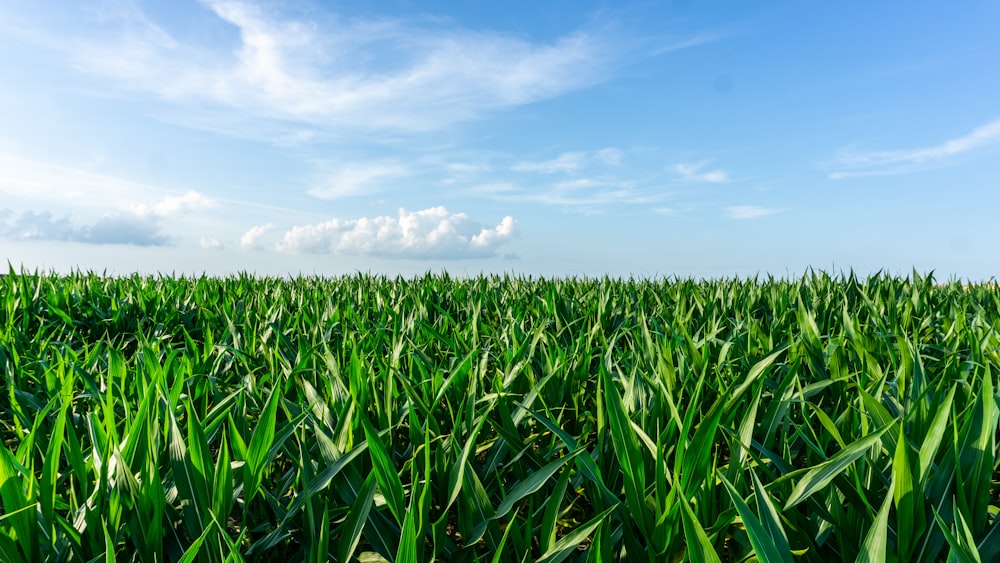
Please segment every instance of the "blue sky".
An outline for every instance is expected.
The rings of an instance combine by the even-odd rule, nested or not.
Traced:
[[[261,0],[0,2],[0,256],[16,267],[154,273],[340,274],[359,270],[392,274],[509,272],[546,275],[695,276],[798,275],[807,269],[936,273],[938,278],[986,279],[998,272],[1000,231],[1000,3],[980,0],[946,6],[932,2],[464,2],[421,1],[279,2]]]

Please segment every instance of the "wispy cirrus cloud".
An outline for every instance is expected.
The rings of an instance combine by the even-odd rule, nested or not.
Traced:
[[[838,170],[829,174],[830,179],[840,179],[859,176],[878,176],[911,173],[930,165],[943,163],[956,156],[989,146],[1000,143],[1000,118],[976,128],[964,136],[948,140],[940,144],[923,148],[861,152],[851,151],[841,151],[834,166]]]
[[[78,71],[106,80],[120,92],[144,93],[180,107],[234,111],[248,118],[262,118],[310,126],[327,131],[351,130],[408,132],[436,130],[503,109],[553,98],[610,79],[615,64],[627,54],[622,42],[606,29],[581,29],[547,42],[536,42],[495,31],[474,30],[441,20],[353,19],[318,11],[309,19],[279,10],[280,5],[246,0],[202,0],[214,16],[218,36],[229,43],[194,42],[185,34],[135,7],[89,23],[100,25],[96,35],[84,36],[71,29],[48,29],[42,21],[30,36],[64,55]],[[307,142],[316,132],[302,129],[275,137],[275,142]],[[225,119],[204,126],[223,127]]]
[[[55,203],[71,206],[76,209],[81,208],[107,209],[121,206],[122,202],[133,201],[137,199],[155,200],[164,196],[170,192],[159,187],[129,180],[97,171],[30,159],[15,155],[0,153],[0,194],[5,201],[18,200],[25,205],[47,205]]]
[[[334,199],[362,195],[370,195],[380,191],[385,181],[407,175],[408,171],[404,166],[393,162],[363,162],[334,166],[335,167],[322,166],[329,169],[318,172],[312,186],[308,191],[310,195],[323,199]]]
[[[581,152],[566,152],[561,154],[556,158],[544,161],[525,161],[515,164],[511,169],[520,172],[537,172],[549,174],[560,172],[565,173],[579,171],[584,165],[587,158],[587,153]]]
[[[584,190],[608,186],[610,182],[589,178],[575,178],[573,179],[557,182],[552,187],[561,191],[573,191]]]
[[[625,153],[614,146],[594,151],[578,151],[564,152],[552,159],[540,161],[522,161],[512,165],[512,170],[520,172],[535,172],[547,174],[560,173],[575,173],[595,164],[602,164],[608,166],[619,166]]]
[[[470,174],[488,172],[491,170],[490,164],[484,163],[453,162],[445,165],[445,169],[451,172],[461,174]]]
[[[688,182],[719,183],[725,183],[730,181],[729,175],[726,171],[719,169],[705,170],[710,161],[702,161],[690,163],[678,163],[672,168],[678,175],[680,180]]]
[[[586,181],[569,188],[561,183],[531,187],[507,184],[488,184],[472,188],[472,191],[484,197],[511,204],[538,204],[557,207],[570,212],[588,214],[602,214],[626,206],[650,204],[664,199],[664,194],[652,189],[641,189],[627,183],[592,182]]]
[[[741,220],[756,219],[767,216],[776,214],[785,210],[778,208],[770,208],[752,205],[737,205],[735,206],[728,206],[723,209],[724,214],[727,218]]]
[[[466,195],[486,198],[511,204],[538,204],[562,208],[567,211],[588,214],[601,214],[625,206],[648,204],[671,196],[663,188],[662,178],[644,171],[638,171],[626,162],[627,152],[617,147],[607,147],[597,150],[564,151],[548,159],[535,160],[517,159],[511,155],[495,156],[494,160],[513,162],[505,166],[495,166],[491,177],[475,176],[466,179],[464,191]]]

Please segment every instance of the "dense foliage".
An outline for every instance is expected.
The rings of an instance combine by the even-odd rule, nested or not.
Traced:
[[[997,561],[1000,557],[997,376],[1000,371],[1000,290],[993,286],[935,285],[931,278],[807,275],[800,280],[644,281],[500,277],[391,279],[361,275],[339,279],[183,278],[60,276],[11,273],[0,280],[0,561],[214,561],[265,560],[512,561],[770,561]]]

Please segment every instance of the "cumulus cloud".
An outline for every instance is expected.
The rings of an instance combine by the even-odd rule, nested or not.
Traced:
[[[730,206],[725,208],[724,212],[727,217],[731,219],[754,219],[778,213],[783,209],[760,207],[762,206],[744,205],[737,206]]]
[[[72,240],[78,236],[76,230],[70,222],[69,217],[55,218],[51,212],[45,211],[41,212],[29,211],[17,213],[10,209],[1,209],[0,214],[0,233],[4,238],[26,240]]]
[[[493,248],[514,237],[518,232],[516,221],[510,216],[505,216],[499,225],[492,229],[483,229],[477,234],[473,236],[470,242],[470,247],[478,249],[487,249],[492,251]],[[445,208],[441,208],[443,212]]]
[[[93,223],[76,226],[69,215],[57,217],[48,211],[25,211],[18,213],[8,209],[0,210],[0,237],[18,240],[45,240],[75,242],[91,244],[122,244],[140,246],[165,246],[171,244],[171,239],[162,233],[165,218],[210,208],[217,205],[214,201],[197,192],[190,192],[182,196],[165,198],[151,205],[134,205],[129,211],[105,215]]]
[[[285,233],[277,248],[287,252],[333,253],[382,257],[425,259],[437,258],[442,259],[481,258],[496,256],[498,248],[518,235],[517,222],[508,215],[494,228],[483,226],[462,213],[451,213],[443,206],[412,212],[400,208],[397,217],[385,216],[345,220],[335,219],[317,224],[296,226]]]
[[[263,245],[260,239],[266,234],[278,226],[272,223],[268,223],[263,225],[254,226],[241,236],[240,243],[241,247],[245,250],[259,250],[263,248]]]
[[[674,170],[682,181],[712,183],[724,183],[730,180],[728,173],[722,169],[708,170],[704,168],[709,164],[707,160],[693,163],[679,163],[674,166]]]
[[[125,244],[139,246],[164,246],[170,244],[170,239],[161,233],[161,225],[157,223],[148,221],[141,217],[128,215],[114,215],[103,217],[92,225],[85,226],[80,229],[81,236],[80,241],[95,244]]]
[[[912,172],[930,164],[943,162],[952,157],[1000,142],[1000,118],[977,128],[964,136],[952,139],[935,146],[913,149],[860,152],[842,151],[836,166],[842,170],[830,174],[830,179],[839,179],[857,176],[892,175]]]
[[[161,246],[169,244],[169,239],[160,233],[160,226],[133,215],[111,215],[103,217],[91,225],[74,226],[69,216],[56,218],[48,211],[41,212],[27,211],[18,214],[6,209],[0,216],[0,234],[3,238],[19,240],[45,240],[75,242],[94,244],[127,244],[139,246]]]

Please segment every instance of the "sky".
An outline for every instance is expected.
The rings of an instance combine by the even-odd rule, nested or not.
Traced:
[[[810,268],[832,272],[934,273],[936,279],[986,280],[1000,271],[1000,5],[993,0],[860,2],[606,1],[580,0],[481,2],[408,1],[118,0],[24,2],[0,0],[0,257],[16,269],[161,274],[341,275],[360,271],[387,275],[513,273],[519,275],[714,278],[761,275],[796,277]]]

